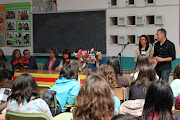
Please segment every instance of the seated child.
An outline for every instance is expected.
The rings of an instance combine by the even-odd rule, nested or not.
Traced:
[[[78,77],[78,69],[77,65],[73,64],[69,63],[71,64],[69,64],[65,66],[61,69],[60,75],[58,80],[56,80],[55,84],[50,90],[56,91],[56,97],[62,108],[64,108],[66,104],[74,104],[74,96],[77,95],[78,95],[80,89],[80,85],[77,81]]]

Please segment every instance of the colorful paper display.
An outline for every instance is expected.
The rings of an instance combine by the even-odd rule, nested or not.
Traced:
[[[5,46],[6,44],[6,39],[5,36],[6,38],[5,33],[5,5],[4,4],[0,4],[0,46]]]
[[[30,46],[31,44],[31,32],[30,27],[31,29],[30,14],[30,2],[25,2],[23,3],[15,3],[5,4],[0,4],[0,46],[6,46],[4,45],[11,46]]]

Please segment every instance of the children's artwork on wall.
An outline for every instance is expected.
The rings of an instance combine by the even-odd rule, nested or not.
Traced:
[[[29,45],[30,43],[30,32],[24,32],[23,35],[23,44],[25,45]]]
[[[21,32],[14,32],[14,38],[21,38]]]
[[[25,9],[27,10],[23,9],[25,10],[17,10],[17,20],[29,20],[29,10]]]
[[[5,27],[5,4],[0,4],[0,46],[5,46],[6,44],[6,40]]]
[[[6,30],[9,31],[15,31],[16,29],[16,21],[14,20],[7,20],[6,23]]]
[[[21,39],[15,38],[14,45],[17,46],[21,46],[22,44],[22,43]]]
[[[5,34],[4,33],[0,33],[0,44],[1,46],[5,45]]]
[[[6,41],[7,46],[30,46],[31,44],[30,38],[31,33],[30,28],[31,28],[30,23],[30,2],[24,2],[20,3],[13,3],[5,4],[4,19],[5,17],[5,26],[6,33],[5,35],[6,39],[7,43]]]
[[[33,12],[56,12],[57,11],[57,7],[56,0],[32,0],[33,6]]]
[[[11,11],[6,11],[6,19],[15,19],[15,10],[9,10]]]
[[[6,38],[8,38],[12,39],[13,37],[13,32],[6,32]]]
[[[4,23],[4,13],[2,12],[0,12],[0,24]]]
[[[13,44],[13,39],[7,39],[6,42],[7,40],[7,45],[10,46],[14,45]]]
[[[29,31],[30,30],[29,27],[29,25],[30,27],[29,22],[19,22],[17,23],[18,25],[18,31]]]
[[[5,29],[4,24],[0,24],[0,31],[5,31]]]

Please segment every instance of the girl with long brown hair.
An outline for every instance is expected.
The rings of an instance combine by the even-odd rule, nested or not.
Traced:
[[[19,49],[15,49],[12,54],[12,61],[11,62],[21,59],[22,57],[21,58],[21,53]]]
[[[102,64],[99,68],[98,66],[98,71],[100,71],[105,78],[105,79],[110,86],[111,90],[111,91],[113,95],[114,104],[116,113],[118,114],[118,110],[120,106],[120,100],[115,96],[114,95],[114,90],[117,86],[116,74],[115,73],[113,68],[109,65],[105,65],[107,64],[103,65]]]
[[[150,83],[156,80],[156,73],[153,67],[152,66],[148,66],[144,65],[146,66],[141,67],[141,70],[140,68],[139,74],[136,81],[134,81],[131,83],[129,96],[130,98],[128,99],[144,99],[146,94],[146,90]]]
[[[77,120],[109,120],[113,117],[114,109],[113,95],[112,95],[110,86],[109,85],[104,78],[98,75],[92,74],[94,75],[89,75],[83,83],[83,85],[82,85],[77,98],[77,104],[75,108],[74,119]]]

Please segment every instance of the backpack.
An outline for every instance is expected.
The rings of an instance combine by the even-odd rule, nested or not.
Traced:
[[[53,117],[61,113],[62,108],[61,107],[61,106],[56,99],[56,91],[48,90],[49,91],[44,91],[43,96],[43,100],[45,100],[48,105],[53,116]]]

